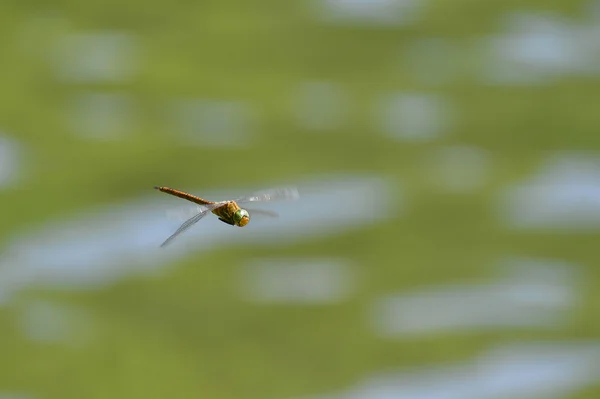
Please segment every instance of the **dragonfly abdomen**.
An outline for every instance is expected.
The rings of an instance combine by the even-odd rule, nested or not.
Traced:
[[[167,187],[161,187],[155,186],[154,188],[162,192],[193,202],[200,205],[208,205],[213,204],[216,202],[206,200],[200,197],[178,190]]]

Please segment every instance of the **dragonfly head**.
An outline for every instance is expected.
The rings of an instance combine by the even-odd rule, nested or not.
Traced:
[[[234,213],[233,217],[234,221],[237,226],[242,227],[246,225],[250,221],[250,217],[248,212],[244,209],[239,209]]]

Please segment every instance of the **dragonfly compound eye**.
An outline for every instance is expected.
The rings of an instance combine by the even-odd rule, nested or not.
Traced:
[[[234,216],[234,220],[235,224],[241,227],[245,226],[249,221],[250,219],[249,213],[244,209],[240,209],[235,212]]]

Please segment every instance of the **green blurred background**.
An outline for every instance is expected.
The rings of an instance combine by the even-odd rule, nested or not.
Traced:
[[[597,242],[600,230],[600,80],[600,2],[569,0],[540,1],[422,0],[154,1],[3,1],[0,5],[0,208],[0,398],[292,398],[401,399],[596,398],[600,393],[600,304]],[[278,220],[254,222],[239,231],[214,220],[203,220],[188,236],[163,252],[156,248],[179,224],[167,216],[169,208],[185,204],[151,190],[154,185],[170,186],[218,200],[277,185],[299,185],[300,201],[272,206],[283,215]]]

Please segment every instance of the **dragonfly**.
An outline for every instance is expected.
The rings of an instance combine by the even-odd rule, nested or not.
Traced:
[[[256,209],[242,208],[239,204],[280,200],[293,200],[299,197],[298,190],[294,187],[289,187],[277,188],[265,190],[231,200],[217,201],[210,201],[186,192],[168,187],[160,186],[153,187],[159,191],[194,203],[200,206],[199,211],[194,215],[181,224],[179,228],[160,245],[164,247],[182,233],[190,228],[208,214],[212,213],[218,217],[222,222],[232,226],[244,227],[250,222],[251,214],[261,214],[273,217],[278,217],[277,213],[271,211]]]

